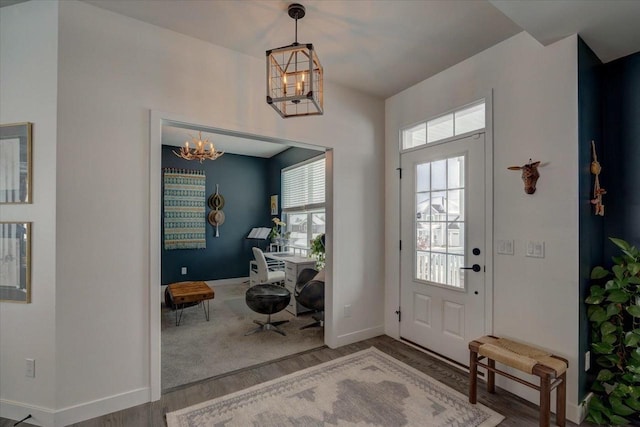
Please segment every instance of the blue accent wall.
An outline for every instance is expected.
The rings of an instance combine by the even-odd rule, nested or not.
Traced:
[[[640,52],[603,65],[588,46],[579,37],[578,42],[578,62],[579,184],[579,286],[580,310],[579,347],[582,355],[590,349],[590,327],[586,313],[587,308],[584,299],[589,295],[590,271],[596,265],[612,266],[611,256],[618,255],[618,249],[609,241],[608,237],[618,237],[640,247],[640,154]],[[604,217],[595,216],[590,200],[592,196],[594,176],[590,172],[591,153],[590,140],[595,140],[602,171],[600,176],[601,186],[608,191],[602,198],[606,208]],[[585,373],[583,357],[579,357],[579,398],[583,399],[588,392],[591,380],[590,373]]]
[[[590,164],[592,160],[591,141],[595,141],[599,161],[605,166],[604,151],[602,109],[602,63],[582,39],[578,38],[578,133],[579,145],[578,149],[579,167],[579,297],[581,302],[589,295],[590,273],[593,266],[601,264],[603,257],[604,227],[605,217],[593,215],[594,209],[591,203],[594,178],[590,171]],[[588,307],[582,302],[579,307],[579,354],[583,354],[590,349],[589,334],[590,325],[586,312]],[[583,399],[588,392],[589,380],[584,368],[584,358],[579,356],[579,399]],[[603,173],[599,176],[604,188],[604,173],[607,167],[603,167]]]
[[[607,179],[603,186],[609,192],[604,197],[606,206],[605,235],[609,237],[618,237],[626,240],[640,248],[640,80],[640,52],[606,64],[604,68],[604,105],[605,139],[608,143],[605,149],[606,163],[603,167],[603,173],[608,170]],[[617,247],[607,240],[605,246],[605,260],[610,260],[612,255],[618,255]]]
[[[187,161],[176,156],[172,152],[176,147],[162,145],[162,167],[205,170],[206,176],[206,191],[207,197],[214,192],[218,183],[220,193],[225,199],[225,223],[219,227],[219,237],[214,237],[215,228],[207,222],[206,249],[161,250],[161,281],[163,285],[181,281],[225,279],[248,276],[249,263],[253,258],[251,247],[256,246],[266,249],[268,241],[247,240],[246,236],[253,227],[272,227],[269,196],[278,194],[280,209],[281,169],[291,166],[322,154],[321,151],[292,147],[268,159],[227,153],[215,161],[206,160],[201,164],[194,161]],[[187,275],[181,275],[181,267],[187,267]],[[207,205],[206,214],[211,210]]]
[[[220,193],[225,199],[225,223],[219,227],[219,237],[214,237],[215,228],[207,222],[206,231],[206,249],[170,250],[161,252],[161,282],[165,284],[182,281],[223,279],[248,276],[249,261],[253,259],[251,248],[255,242],[245,239],[251,228],[259,226],[271,226],[268,181],[269,159],[231,154],[227,153],[215,161],[206,160],[201,164],[195,161],[187,161],[177,157],[172,152],[176,147],[162,146],[162,166],[186,169],[206,170],[206,191],[207,197],[214,192],[218,183]],[[187,267],[188,274],[182,276],[180,267]],[[206,214],[211,210],[207,205]]]

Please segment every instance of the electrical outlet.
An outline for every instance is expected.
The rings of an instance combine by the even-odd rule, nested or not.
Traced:
[[[35,376],[35,359],[25,359],[25,376],[27,377],[34,378]]]
[[[181,273],[182,275],[186,275],[187,273],[187,267],[182,267],[181,269]]]
[[[590,351],[586,351],[588,352],[585,352],[585,361],[584,365],[585,367],[585,371],[588,371],[590,368]]]
[[[348,304],[344,306],[344,317],[347,318],[351,317],[351,307],[353,307],[349,304]]]

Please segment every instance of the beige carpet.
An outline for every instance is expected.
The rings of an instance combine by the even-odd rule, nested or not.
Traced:
[[[170,413],[166,415],[168,427],[231,426],[293,426],[371,426],[398,427],[402,426],[477,427],[494,427],[505,418],[482,404],[470,405],[467,397],[421,372],[372,347],[366,350],[340,358],[225,396]]]
[[[175,312],[163,306],[162,311],[162,351],[161,356],[162,372],[161,383],[163,391],[194,382],[294,354],[324,345],[323,328],[298,329],[302,326],[314,322],[309,314],[295,317],[285,311],[272,316],[273,320],[291,320],[279,327],[288,334],[284,337],[272,331],[266,331],[247,336],[243,335],[255,327],[254,319],[265,321],[267,316],[256,313],[247,307],[244,297],[248,284],[234,285],[214,286],[215,298],[210,301],[210,321],[206,322],[202,304],[185,309],[179,326],[175,326]]]

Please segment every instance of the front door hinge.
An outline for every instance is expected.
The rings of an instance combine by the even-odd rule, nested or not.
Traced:
[[[401,252],[402,248],[402,240],[399,240],[399,249]]]
[[[399,167],[395,169],[399,171],[399,178],[402,179],[402,169],[403,168]]]
[[[401,311],[400,306],[397,311],[394,312],[397,314],[398,318],[398,322],[401,322]]]

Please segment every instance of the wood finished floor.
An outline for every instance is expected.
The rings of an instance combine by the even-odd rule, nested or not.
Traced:
[[[164,394],[159,401],[138,406],[72,425],[75,427],[137,427],[142,426],[159,427],[166,426],[165,414],[204,401],[228,394],[309,367],[374,346],[380,350],[446,384],[456,390],[466,395],[468,384],[468,374],[401,342],[386,336],[381,336],[335,349],[325,348],[317,349],[210,379],[176,389]],[[538,426],[538,407],[512,394],[500,389],[493,395],[487,393],[480,381],[478,391],[478,401],[507,417],[499,426],[521,427]],[[0,419],[0,427],[13,426],[14,421]],[[567,426],[576,426],[568,421]],[[20,427],[30,425],[21,423]]]

